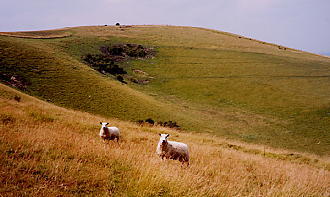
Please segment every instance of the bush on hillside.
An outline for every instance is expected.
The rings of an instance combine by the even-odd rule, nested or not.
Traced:
[[[14,118],[11,114],[7,114],[3,113],[5,114],[0,114],[0,122],[4,125],[11,124],[9,123],[14,123],[15,121],[15,116]]]
[[[115,44],[117,45],[107,46],[103,46],[99,49],[102,53],[103,54],[119,60],[124,60],[130,58],[146,58],[154,56],[155,51],[151,48],[144,47],[143,45],[135,44]]]
[[[14,98],[15,101],[20,102],[21,101],[21,97],[17,95],[15,95]]]
[[[4,83],[16,88],[20,89],[21,90],[26,90],[29,85],[31,85],[31,83],[29,82],[24,78],[19,75],[15,74],[16,75],[4,73],[0,73],[0,82],[4,82]]]
[[[163,122],[161,121],[157,122],[150,118],[149,118],[145,120],[139,120],[136,122],[140,125],[146,125],[144,124],[151,125],[157,125],[170,128],[179,129],[180,129],[180,126],[175,122],[171,121],[167,121]]]
[[[171,128],[180,129],[180,127],[177,123],[172,121],[167,121],[163,122],[159,121],[161,122],[157,122],[157,126],[158,125],[165,127]]]
[[[100,47],[101,54],[88,54],[82,57],[83,61],[85,62],[94,69],[98,71],[103,74],[110,74],[116,76],[116,79],[121,82],[126,84],[123,75],[125,75],[128,73],[124,69],[117,64],[123,61],[127,60],[131,58],[146,58],[154,56],[154,51],[152,48],[148,48],[141,45],[135,44],[118,44],[116,45],[108,46],[104,46]]]
[[[150,124],[153,125],[154,125],[155,121],[153,119],[149,118],[145,120],[145,122]]]
[[[127,82],[123,80],[125,79],[120,75],[116,77],[117,80],[125,84],[127,84]]]
[[[100,54],[95,55],[89,54],[88,54],[82,58],[87,63],[94,69],[98,71],[103,74],[108,74],[106,73],[117,76],[115,75],[127,74],[127,73],[123,68],[119,67],[111,57]],[[122,83],[123,79],[123,77],[121,81]]]

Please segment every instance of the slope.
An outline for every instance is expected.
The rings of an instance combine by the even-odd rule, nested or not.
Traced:
[[[13,89],[0,84],[0,191],[0,195],[7,196],[83,196],[88,195],[97,196],[234,196],[326,196],[329,192],[329,163],[327,159],[314,156],[283,151],[275,151],[271,149],[262,150],[262,147],[227,141],[204,134],[181,133],[176,131],[159,127],[141,127],[131,123],[58,107],[21,93]],[[191,159],[191,164],[189,168],[184,168],[176,161],[163,161],[154,154],[159,132],[170,133],[172,139],[187,143],[190,147]],[[120,144],[115,143],[103,144],[98,135],[99,121],[109,121],[120,128],[122,133],[122,140]]]
[[[59,35],[50,31],[42,33],[48,39],[41,39],[39,34],[32,32],[29,39],[1,37],[2,71],[13,75],[17,74],[26,80],[26,92],[60,105],[122,119],[134,121],[151,117],[157,121],[176,121],[183,129],[199,132],[207,132],[212,134],[254,143],[316,153],[322,155],[329,155],[330,139],[329,132],[330,128],[330,94],[330,59],[324,57],[228,33],[199,28],[164,26],[97,26],[95,27],[80,27],[61,30],[62,35],[64,30],[68,36],[62,38],[47,36],[46,33]],[[131,82],[127,85],[120,84],[111,76],[103,76],[82,63],[81,57],[89,53],[98,53],[99,46],[115,44],[116,43],[136,43],[156,48],[157,52],[155,59],[135,60],[121,64],[133,77],[142,77],[133,70],[141,70],[153,79],[146,85],[139,85]],[[35,33],[38,39],[32,39]]]

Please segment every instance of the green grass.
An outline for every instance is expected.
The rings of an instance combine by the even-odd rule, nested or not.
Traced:
[[[254,40],[227,33],[199,28],[160,26],[135,26],[124,28],[97,26],[99,27],[78,27],[60,31],[72,35],[68,37],[51,39],[30,39],[0,36],[0,58],[1,72],[22,76],[29,84],[26,91],[30,94],[62,106],[126,120],[134,121],[151,117],[157,121],[176,121],[183,129],[198,132],[205,132],[224,137],[242,140],[247,142],[264,144],[275,147],[304,151],[321,155],[329,155],[330,141],[330,59],[288,48],[286,50],[280,49],[277,45]],[[90,53],[98,53],[99,46],[115,43],[134,43],[147,45],[156,49],[157,55],[152,59],[130,61],[121,64],[132,76],[139,77],[132,69],[144,70],[152,79],[148,85],[139,85],[132,83],[123,86],[111,76],[104,76],[93,70],[81,61],[81,56]],[[43,33],[32,32],[30,36],[38,36]]]

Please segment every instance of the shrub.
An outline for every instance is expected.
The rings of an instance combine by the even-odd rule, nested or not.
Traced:
[[[154,125],[155,121],[153,119],[149,118],[145,120],[145,122],[150,124],[153,125]]]
[[[2,123],[2,124],[6,125],[12,123],[16,122],[15,121],[15,119],[12,115],[8,114],[0,114],[0,120]]]
[[[94,69],[104,74],[108,73],[113,75],[122,74],[127,74],[127,72],[122,68],[117,65],[110,57],[103,55],[98,54],[98,55],[87,54],[87,55],[83,57],[83,60],[88,64]]]
[[[128,73],[123,69],[125,68],[120,67],[117,63],[121,62],[130,58],[146,58],[154,55],[154,50],[137,44],[118,44],[116,45],[108,46],[104,46],[100,47],[101,54],[87,54],[81,59],[88,64],[92,68],[103,74],[107,74],[115,75],[117,80],[123,83],[128,84],[124,80],[124,76],[116,76],[119,75],[123,75]],[[134,80],[130,79],[135,83],[141,84],[145,84],[149,83],[149,80]]]
[[[158,125],[165,127],[173,128],[178,129],[180,129],[180,127],[176,122],[170,121],[165,121],[164,123],[162,122],[158,122]]]
[[[156,122],[152,119],[150,118],[146,119],[145,121],[143,120],[138,120],[137,123],[141,125],[144,125],[142,124],[146,123],[150,125],[154,125],[157,124],[157,125],[170,128],[179,129],[180,129],[180,127],[176,122],[170,121],[166,121],[163,123],[162,121]]]
[[[20,102],[21,98],[20,96],[16,95],[15,94],[14,99],[15,101]]]
[[[119,74],[116,78],[117,80],[125,84],[127,84],[127,82],[123,80],[125,79],[121,76]]]

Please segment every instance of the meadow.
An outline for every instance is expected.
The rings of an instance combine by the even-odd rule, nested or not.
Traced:
[[[207,134],[198,134],[190,132],[184,132],[161,127],[139,126],[135,123],[107,117],[97,116],[89,113],[61,108],[22,93],[6,86],[0,84],[0,152],[1,156],[0,165],[0,196],[176,196],[329,196],[330,192],[329,158],[308,154],[300,154],[258,145],[253,145],[225,139]],[[191,167],[182,167],[178,161],[168,160],[163,161],[154,153],[158,142],[158,133],[171,133],[171,139],[187,143],[190,147],[191,159]],[[123,139],[119,145],[112,142],[105,144],[98,136],[101,121],[107,121],[121,129]]]
[[[1,72],[7,76],[18,76],[23,84],[21,90],[36,97],[63,107],[84,111],[91,113],[133,122],[150,118],[162,122],[171,120],[177,122],[184,132],[205,133],[227,139],[323,156],[330,156],[330,102],[330,59],[325,57],[229,33],[201,28],[170,26],[94,26],[92,27],[78,27],[36,32],[20,32],[2,33],[0,37],[0,58]],[[117,44],[119,43],[134,43],[154,48],[156,52],[155,58],[143,59],[136,59],[120,63],[130,76],[143,79],[148,78],[150,83],[143,85],[128,81],[127,85],[120,83],[111,75],[101,75],[83,62],[82,57],[87,54],[98,54],[100,46]],[[144,74],[133,72],[140,69]]]

